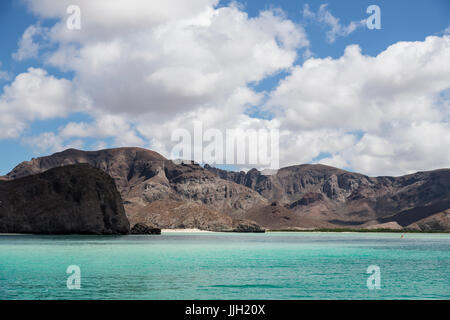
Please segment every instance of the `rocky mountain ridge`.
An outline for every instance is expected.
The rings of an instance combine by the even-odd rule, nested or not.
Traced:
[[[105,172],[112,177],[124,201],[125,210],[131,224],[151,222],[153,226],[164,228],[178,228],[183,225],[190,228],[199,228],[216,231],[230,231],[236,229],[244,230],[246,225],[252,230],[258,225],[242,217],[249,208],[261,207],[267,205],[267,200],[256,192],[241,185],[225,180],[195,164],[177,164],[155,152],[140,148],[119,148],[96,151],[85,151],[70,149],[45,157],[38,158],[23,162],[2,178],[12,180],[39,173],[57,167],[80,163],[86,163]],[[163,207],[152,206],[151,203],[161,203],[161,201],[167,204],[174,219],[167,219],[170,214],[164,215],[160,214]],[[198,216],[193,217],[194,210]],[[153,219],[148,219],[149,214]]]
[[[191,162],[175,162],[167,159],[155,152],[140,148],[120,148],[95,151],[83,151],[71,149],[48,156],[21,163],[2,179],[11,180],[45,171],[51,168],[77,163],[87,163],[108,173],[113,179],[123,199],[126,213],[131,223],[148,223],[161,228],[177,228],[181,227],[211,230],[224,230],[246,226],[251,229],[257,225],[270,229],[362,228],[373,229],[379,228],[427,230],[431,228],[439,230],[450,230],[447,211],[450,207],[450,169],[445,169],[417,173],[399,177],[371,177],[323,165],[302,165],[286,167],[268,176],[255,169],[245,172],[229,172],[207,165],[203,167]]]
[[[253,169],[247,172],[231,172],[222,170],[206,165],[205,168],[223,178],[246,186],[258,192],[269,201],[287,209],[296,216],[310,219],[310,221],[325,222],[335,227],[354,228],[373,226],[392,222],[402,227],[421,229],[415,222],[441,213],[450,208],[450,169],[443,169],[418,173],[397,177],[371,177],[323,165],[317,165],[301,165],[282,168],[272,175],[263,175],[260,171]],[[440,228],[450,228],[450,225],[444,225]],[[444,220],[438,219],[442,224]]]

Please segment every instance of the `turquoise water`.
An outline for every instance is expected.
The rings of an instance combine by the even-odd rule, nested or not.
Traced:
[[[450,234],[406,234],[402,239],[400,234],[358,233],[279,233],[260,234],[196,233],[174,233],[157,236],[60,236],[0,235],[0,299],[450,299]],[[69,265],[79,265],[81,272],[81,290],[68,290],[66,283],[69,274],[65,272]],[[381,289],[369,290],[367,286],[367,267],[376,264],[380,269]]]

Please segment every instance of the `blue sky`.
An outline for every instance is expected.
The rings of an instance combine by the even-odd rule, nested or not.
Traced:
[[[336,60],[343,56],[347,46],[357,44],[361,49],[361,55],[374,57],[400,41],[423,42],[429,36],[443,37],[450,20],[450,2],[446,0],[420,1],[365,1],[355,0],[342,1],[336,0],[318,1],[258,0],[239,1],[239,10],[247,13],[249,19],[258,17],[262,11],[279,9],[283,11],[283,20],[288,20],[302,28],[309,43],[308,47],[297,45],[297,56],[293,61],[290,68],[279,67],[253,82],[247,82],[246,86],[256,93],[264,93],[265,98],[252,106],[247,104],[243,113],[251,119],[276,120],[277,116],[273,110],[261,106],[272,99],[271,92],[275,91],[282,80],[286,79],[291,75],[292,67],[301,66],[308,58],[321,59],[328,57]],[[36,8],[32,9],[28,1],[8,1],[0,3],[0,29],[1,37],[0,64],[0,95],[4,95],[4,88],[12,85],[19,74],[26,73],[29,68],[38,68],[46,71],[47,75],[59,79],[66,79],[77,89],[83,72],[75,68],[64,68],[48,62],[48,57],[66,44],[57,40],[47,41],[44,32],[32,38],[41,48],[36,56],[20,60],[12,57],[19,49],[19,41],[28,27],[37,25],[44,30],[53,28],[61,19],[55,16],[46,16]],[[35,117],[25,120],[25,127],[15,136],[0,138],[0,175],[8,172],[20,162],[55,151],[57,148],[36,148],[30,137],[36,137],[44,133],[52,133],[59,137],[62,128],[69,123],[77,123],[92,124],[97,120],[108,115],[106,111],[94,112],[81,109],[62,113],[53,116]],[[337,36],[334,42],[327,40],[326,34],[331,27],[318,18],[319,6],[326,4],[325,10],[339,20],[340,25],[344,27],[355,21],[361,21],[369,16],[366,12],[367,6],[375,4],[381,8],[381,30],[370,30],[363,26],[344,36]],[[98,146],[113,147],[125,144],[112,134],[102,133],[100,138],[95,134],[83,136],[64,136],[59,140],[60,146],[79,145],[86,149],[94,149]],[[128,113],[127,107],[123,106],[123,112],[114,109],[111,113],[114,117],[122,116],[125,122],[129,121],[125,127],[133,131],[130,142],[157,148],[157,138],[145,134],[146,130],[140,130],[139,115]],[[307,157],[299,158],[298,162],[317,162],[329,158],[332,164],[340,164],[337,160],[348,156],[345,145],[338,150],[321,146]],[[446,115],[448,111],[448,90],[440,92],[444,101],[443,108],[447,108],[436,122],[448,129],[448,119]],[[368,132],[352,125],[340,131],[351,132],[355,139],[354,144]],[[408,172],[422,166],[419,160],[414,165],[410,164],[397,168],[395,172]],[[360,170],[366,167],[346,160],[347,165],[341,165],[350,170]],[[423,169],[431,169],[435,166],[446,165],[444,153],[444,161],[434,164],[423,163]],[[303,12],[305,4],[316,17],[305,17]],[[100,98],[92,97],[94,107],[102,102]],[[222,1],[219,6],[233,6],[234,2]],[[306,131],[305,126],[300,129],[295,134],[301,135]],[[92,45],[91,39],[78,45]],[[165,119],[171,119],[170,114],[165,114]],[[372,171],[384,173],[382,166],[379,171]],[[4,109],[9,107],[6,100]],[[174,116],[179,114],[178,110],[174,112]],[[14,111],[8,111],[14,116]],[[89,30],[80,32],[94,32]],[[338,132],[339,128],[332,128]]]

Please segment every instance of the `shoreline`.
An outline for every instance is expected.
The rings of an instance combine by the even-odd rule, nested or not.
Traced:
[[[164,233],[212,233],[213,231],[204,230],[193,228],[190,228],[186,229],[161,229],[161,234]]]
[[[340,229],[306,229],[302,230],[290,229],[266,229],[266,232],[312,232],[335,233],[427,233],[434,234],[438,233],[445,234],[449,234],[450,231],[443,231],[439,230],[433,231],[409,230],[405,230],[383,229],[350,229],[342,228]]]
[[[182,229],[176,228],[178,229],[161,229],[161,234],[180,233],[245,233],[243,234],[268,233],[286,232],[293,233],[393,233],[406,234],[410,233],[423,234],[450,234],[450,231],[430,231],[408,230],[377,229],[305,229],[301,230],[297,229],[266,229],[265,232],[239,232],[219,231],[215,231],[203,230],[194,228]],[[59,235],[63,236],[78,235],[83,235],[92,236],[97,234],[53,234],[31,233],[0,233],[0,236],[10,236],[33,235]],[[121,236],[133,235],[131,234],[125,234]],[[101,236],[106,236],[104,235],[98,235]]]

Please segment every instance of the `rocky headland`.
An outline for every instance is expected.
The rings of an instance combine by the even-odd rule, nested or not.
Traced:
[[[0,233],[66,234],[128,234],[130,230],[129,222],[126,216],[121,197],[115,186],[113,179],[103,171],[94,168],[87,164],[79,164],[63,167],[53,168],[45,172],[8,181],[0,181]]]

